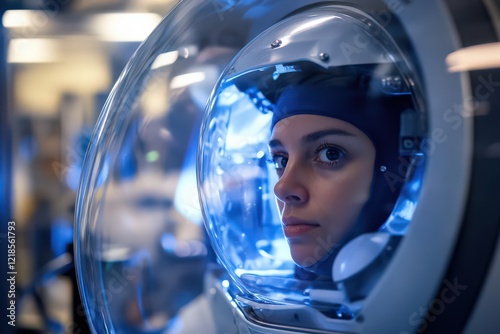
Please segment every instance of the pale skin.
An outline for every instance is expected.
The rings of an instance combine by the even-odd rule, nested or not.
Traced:
[[[306,114],[292,116],[279,121],[274,127],[269,144],[271,156],[279,178],[274,188],[282,221],[284,234],[289,244],[292,258],[299,266],[308,267],[313,265],[348,234],[355,222],[363,206],[369,198],[375,159],[375,147],[369,138],[360,130],[351,124],[341,120],[324,116]]]

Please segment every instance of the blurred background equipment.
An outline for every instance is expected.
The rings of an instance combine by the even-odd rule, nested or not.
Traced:
[[[88,332],[85,316],[75,284],[71,251],[72,247],[74,204],[83,160],[96,120],[112,86],[135,50],[177,1],[165,0],[7,0],[0,3],[1,32],[0,37],[0,118],[1,227],[1,238],[5,235],[7,221],[16,221],[16,332]],[[0,332],[9,333],[13,328],[2,321]],[[1,306],[4,311],[7,305],[2,291]],[[6,243],[1,242],[2,254],[7,254]],[[2,270],[2,288],[6,281],[6,271]]]

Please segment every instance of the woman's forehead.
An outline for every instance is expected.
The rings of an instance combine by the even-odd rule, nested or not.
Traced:
[[[301,137],[310,133],[321,131],[328,131],[328,134],[333,135],[361,137],[366,136],[360,129],[349,123],[340,119],[318,115],[304,114],[300,114],[298,115],[294,115],[283,119],[276,123],[271,134],[271,139],[290,138],[296,138]]]

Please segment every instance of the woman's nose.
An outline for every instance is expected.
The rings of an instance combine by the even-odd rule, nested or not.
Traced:
[[[308,191],[306,187],[306,182],[304,173],[301,173],[298,166],[293,166],[289,163],[286,168],[283,174],[276,184],[274,188],[274,192],[278,199],[287,204],[294,204],[296,205],[301,204],[307,201],[309,196]]]

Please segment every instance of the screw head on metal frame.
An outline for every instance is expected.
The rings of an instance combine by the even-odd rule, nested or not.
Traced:
[[[278,39],[274,40],[271,44],[271,48],[273,48],[273,49],[278,47],[282,45],[282,40]]]
[[[320,54],[319,52],[319,56],[318,54],[320,60],[324,62],[327,62],[328,61],[330,56],[329,55],[329,54],[322,52]]]

